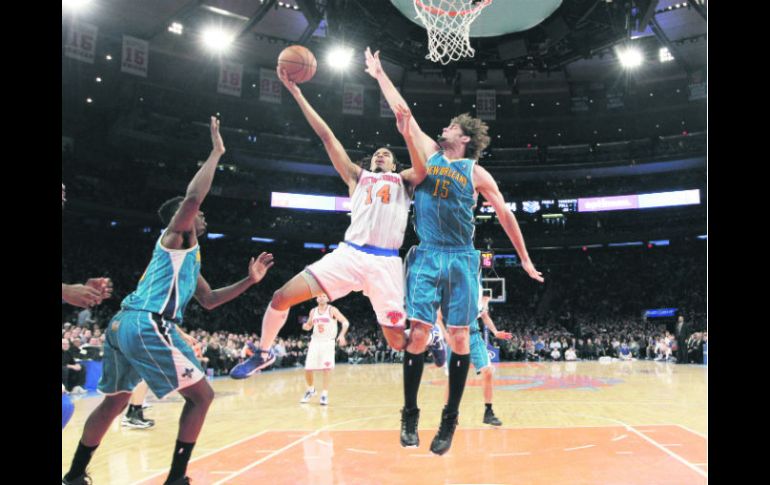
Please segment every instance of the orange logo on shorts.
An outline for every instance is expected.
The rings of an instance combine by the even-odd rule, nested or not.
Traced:
[[[403,314],[401,312],[395,311],[390,311],[392,312],[388,312],[387,317],[391,322],[394,325],[398,324],[399,321],[403,318]]]

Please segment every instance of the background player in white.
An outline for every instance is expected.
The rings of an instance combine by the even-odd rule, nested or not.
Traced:
[[[272,364],[276,357],[270,352],[274,340],[285,323],[291,307],[324,292],[333,301],[355,291],[362,291],[369,298],[385,337],[391,347],[399,351],[406,348],[403,265],[398,250],[402,245],[414,188],[426,177],[425,158],[418,152],[412,135],[408,130],[411,114],[404,102],[394,108],[398,128],[406,142],[413,166],[396,174],[397,164],[391,151],[386,148],[379,148],[371,158],[370,167],[366,170],[352,162],[342,145],[326,123],[306,100],[298,86],[288,79],[284,69],[277,67],[278,76],[297,102],[309,124],[322,141],[334,167],[347,185],[351,199],[351,224],[345,234],[345,239],[336,250],[309,266],[274,293],[263,317],[260,347],[250,359],[234,367],[230,374],[232,378],[243,379]],[[432,340],[442,360],[444,349],[439,337]]]
[[[306,331],[313,331],[309,345],[305,365],[305,376],[307,388],[303,397],[300,402],[307,403],[316,392],[314,386],[314,371],[322,371],[322,391],[320,399],[320,405],[328,405],[328,390],[331,377],[331,372],[335,366],[335,360],[336,342],[341,346],[347,345],[345,337],[349,327],[349,321],[337,308],[328,304],[329,300],[327,294],[321,294],[316,299],[318,306],[310,311],[307,322],[301,327]],[[338,321],[343,326],[337,337],[338,327]]]
[[[470,332],[470,348],[471,362],[478,374],[482,375],[483,396],[485,405],[483,423],[501,427],[502,423],[495,415],[492,408],[493,398],[493,378],[495,369],[490,360],[486,345],[479,330],[477,321],[472,326]],[[490,290],[485,290],[480,293],[481,297],[479,303],[479,318],[496,339],[509,340],[513,337],[509,332],[501,331],[497,329],[489,314],[489,302],[491,297]],[[437,313],[438,317],[436,323],[441,328],[443,335],[449,335],[443,324],[440,308]],[[449,392],[449,386],[447,385],[445,396],[445,402],[448,398]],[[445,365],[445,369],[448,376],[448,369]],[[448,355],[447,362],[450,360]]]

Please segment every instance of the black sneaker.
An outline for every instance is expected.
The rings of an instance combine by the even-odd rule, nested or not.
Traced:
[[[442,418],[439,430],[432,442],[430,448],[432,453],[439,455],[445,454],[451,447],[453,437],[458,421],[458,412],[448,413],[445,407],[442,413]]]
[[[419,437],[417,431],[419,416],[419,408],[416,408],[409,410],[402,408],[400,441],[402,447],[419,447]]]
[[[145,418],[143,415],[143,409],[141,408],[137,410],[136,410],[134,414],[134,417],[141,421],[145,422],[150,424],[150,426],[154,426],[155,422],[153,419]]]
[[[502,422],[495,416],[491,408],[485,410],[483,421],[483,423],[495,426],[501,426]]]
[[[92,483],[91,479],[88,475],[84,474],[74,479],[68,480],[62,477],[62,485],[91,485]]]

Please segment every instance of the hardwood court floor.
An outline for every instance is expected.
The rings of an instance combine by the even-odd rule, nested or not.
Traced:
[[[499,430],[484,426],[482,389],[475,375],[470,375],[460,412],[460,422],[451,451],[441,458],[429,454],[429,444],[438,427],[446,380],[443,371],[427,364],[419,397],[420,411],[420,448],[402,449],[399,444],[399,411],[403,400],[400,365],[340,365],[334,372],[329,407],[318,406],[318,397],[304,405],[298,403],[305,387],[302,369],[271,371],[243,381],[217,379],[212,382],[217,394],[187,470],[195,485],[216,484],[346,484],[431,483],[604,484],[705,484],[707,480],[707,367],[640,361],[622,363],[505,363],[498,365],[495,382],[494,410],[504,424]],[[153,404],[144,414],[157,422],[150,430],[125,429],[116,419],[88,469],[96,485],[162,484],[168,469],[182,401],[177,393]],[[88,412],[100,402],[99,396],[77,399],[75,415],[62,434],[62,471],[66,472]]]

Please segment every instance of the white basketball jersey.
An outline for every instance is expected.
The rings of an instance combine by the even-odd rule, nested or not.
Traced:
[[[360,177],[351,199],[351,224],[345,234],[345,240],[361,246],[368,245],[390,249],[398,249],[402,246],[411,202],[411,198],[403,179],[398,173],[374,173],[363,169]]]
[[[317,306],[314,310],[312,316],[313,332],[311,338],[311,342],[333,342],[335,339],[338,331],[337,320],[331,315],[331,306],[327,305],[326,311],[322,314]]]

